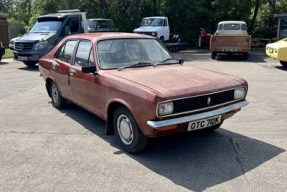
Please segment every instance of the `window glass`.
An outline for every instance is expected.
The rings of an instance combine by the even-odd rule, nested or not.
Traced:
[[[247,25],[246,24],[242,24],[241,26],[241,30],[247,30]]]
[[[224,30],[240,30],[240,24],[224,24]]]
[[[71,17],[67,22],[66,26],[69,26],[70,30],[71,35],[72,34],[77,33],[79,32],[79,28],[80,24],[79,19],[78,17]]]
[[[67,41],[64,46],[62,46],[56,57],[57,58],[65,62],[70,63],[71,63],[72,59],[72,57],[74,50],[75,47],[77,42],[76,40],[70,40],[72,41]]]
[[[92,47],[90,51],[89,64],[90,66],[95,65],[93,52],[92,51]]]
[[[89,65],[89,58],[91,50],[92,44],[90,41],[81,41],[78,46],[78,47],[75,58],[75,65],[81,66],[85,66]]]
[[[168,59],[168,61],[162,64],[171,64],[175,62],[166,50],[162,46],[157,40],[153,39],[110,39],[108,40],[102,40],[97,43],[97,50],[99,61],[100,67],[103,69],[111,69],[129,66],[136,63],[158,64],[160,62]]]
[[[220,24],[218,26],[218,30],[222,30],[223,26],[224,25]]]

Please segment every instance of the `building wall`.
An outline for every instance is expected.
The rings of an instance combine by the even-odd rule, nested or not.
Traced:
[[[9,42],[8,28],[7,15],[2,13],[0,13],[0,40],[3,44],[5,48],[8,48]]]

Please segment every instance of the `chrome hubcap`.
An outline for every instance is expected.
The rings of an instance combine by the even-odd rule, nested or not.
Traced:
[[[132,143],[133,139],[133,132],[131,123],[129,119],[126,115],[121,115],[118,117],[117,124],[117,128],[120,138],[124,144],[129,145]]]
[[[59,95],[58,90],[55,84],[53,84],[52,87],[52,96],[54,103],[57,103],[59,98]]]

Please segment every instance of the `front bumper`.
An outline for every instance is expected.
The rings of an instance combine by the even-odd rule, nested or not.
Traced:
[[[147,124],[153,128],[158,130],[165,127],[175,125],[186,123],[193,121],[211,117],[218,115],[224,114],[230,112],[240,109],[246,106],[250,103],[246,100],[231,105],[210,111],[188,116],[181,117],[170,119],[158,121],[147,121]]]
[[[20,52],[13,50],[14,55],[14,59],[21,61],[29,61],[38,62],[41,57],[48,53],[48,51],[42,51],[44,50],[36,51],[28,51],[30,52],[26,51]]]

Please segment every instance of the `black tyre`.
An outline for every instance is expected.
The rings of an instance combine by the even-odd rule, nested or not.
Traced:
[[[0,57],[0,62],[2,59],[2,54]]]
[[[214,59],[216,58],[217,53],[216,52],[212,52],[211,54],[211,58]]]
[[[137,153],[143,151],[146,147],[148,142],[148,138],[145,136],[143,134],[139,128],[136,121],[135,120],[131,113],[127,109],[123,107],[120,107],[115,110],[113,117],[113,126],[115,130],[118,139],[123,149],[123,150],[129,153]]]
[[[280,64],[285,67],[287,67],[287,62],[285,61],[280,61]]]
[[[248,59],[249,55],[248,53],[243,53],[243,59],[246,60]]]
[[[222,122],[216,125],[212,126],[206,129],[209,129],[210,131],[215,130],[221,127],[221,126],[223,122],[222,120]]]
[[[53,81],[50,86],[50,92],[52,103],[52,105],[56,108],[60,109],[65,107],[67,101],[66,99],[62,97],[57,86]]]
[[[29,67],[34,67],[37,63],[38,62],[27,61],[23,61],[23,63]]]

